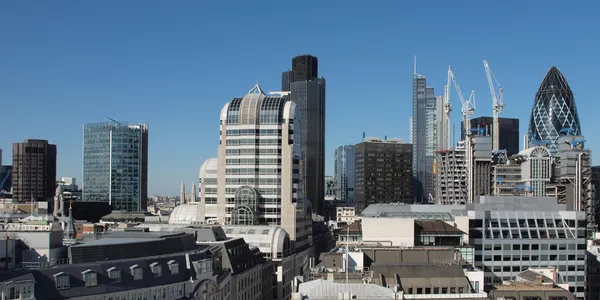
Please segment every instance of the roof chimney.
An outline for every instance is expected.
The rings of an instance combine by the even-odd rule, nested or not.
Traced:
[[[542,279],[542,275],[537,275],[536,278],[536,284],[538,285],[542,285],[543,280]]]

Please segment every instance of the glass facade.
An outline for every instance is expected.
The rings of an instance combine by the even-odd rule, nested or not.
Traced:
[[[334,178],[336,199],[346,201],[349,203],[354,203],[355,168],[355,149],[354,145],[344,145],[339,147],[335,150],[334,161]]]
[[[547,73],[536,95],[531,115],[529,126],[529,137],[531,145],[540,144],[548,147],[552,155],[557,155],[557,140],[562,129],[572,130],[572,134],[576,136],[582,135],[581,128],[573,94],[564,76],[557,67],[552,67]]]
[[[413,147],[412,156],[412,171],[415,178],[414,191],[414,197],[417,203],[428,202],[429,195],[435,194],[434,188],[433,165],[438,140],[437,133],[437,120],[436,99],[434,95],[434,89],[426,86],[426,77],[421,75],[415,74],[413,78],[413,110],[411,126],[411,138]]]
[[[141,211],[145,209],[147,198],[148,128],[147,124],[129,125],[114,122],[110,123],[96,123],[84,125],[83,201],[107,201],[112,205],[114,210],[121,211]]]

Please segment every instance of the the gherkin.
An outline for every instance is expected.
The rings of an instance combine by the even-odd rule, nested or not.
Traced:
[[[575,135],[582,135],[581,128],[573,94],[564,76],[557,67],[554,66],[549,69],[536,94],[529,125],[529,139],[532,144],[546,144],[552,154],[556,156],[557,150],[556,142],[562,131],[568,131]]]

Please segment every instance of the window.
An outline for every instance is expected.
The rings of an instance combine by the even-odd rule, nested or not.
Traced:
[[[9,290],[9,295],[8,299],[10,300],[14,300],[22,298],[20,296],[20,289],[19,289],[15,287],[11,287]]]
[[[70,287],[70,279],[68,274],[62,272],[58,272],[60,273],[54,274],[56,288],[60,290],[65,289],[69,289]]]
[[[86,287],[90,287],[97,286],[97,273],[94,271],[90,269],[88,269],[82,272],[82,273],[85,284]]]
[[[176,261],[172,260],[168,262],[168,264],[171,274],[173,274],[174,275],[179,273],[179,265]]]
[[[33,297],[33,285],[28,285],[23,288],[23,298],[28,299]]]
[[[155,262],[150,265],[152,273],[154,277],[160,277],[162,274],[162,270],[161,265],[160,265],[156,262]]]
[[[110,283],[117,283],[121,282],[121,271],[119,270],[114,267],[107,269],[108,276],[110,280]]]
[[[142,280],[143,278],[143,269],[137,265],[134,265],[130,267],[131,273],[134,280]]]

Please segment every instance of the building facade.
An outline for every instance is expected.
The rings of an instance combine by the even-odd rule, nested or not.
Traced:
[[[148,125],[143,123],[135,125],[122,124],[114,121],[103,123],[93,123],[84,125],[83,166],[83,201],[107,201],[116,211],[145,211],[147,202],[148,154]]]
[[[435,194],[434,187],[433,166],[435,158],[435,152],[438,148],[437,123],[437,118],[438,112],[433,88],[427,86],[426,80],[425,76],[414,73],[413,78],[413,108],[411,126],[412,156],[412,172],[415,180],[414,187],[414,194],[416,203],[427,203],[429,195]]]
[[[475,247],[475,266],[485,270],[485,285],[500,284],[504,281],[511,280],[520,272],[532,268],[555,268],[559,281],[569,285],[569,290],[579,299],[584,299],[586,255],[586,217],[584,212],[567,211],[566,205],[556,203],[556,198],[534,197],[480,197],[480,203],[467,205],[469,220],[469,243]]]
[[[334,181],[335,185],[336,199],[353,203],[354,201],[355,169],[355,145],[342,145],[335,150],[334,159]]]
[[[371,204],[378,203],[393,203],[397,202],[412,203],[413,199],[412,190],[413,192],[411,168],[412,164],[411,160],[413,148],[411,144],[407,144],[397,139],[384,140],[368,138],[365,141],[355,146],[356,169],[355,190],[355,202],[356,212],[359,213]]]
[[[325,79],[318,76],[318,59],[310,55],[302,55],[292,58],[292,70],[282,74],[282,90],[290,92],[290,98],[298,107],[302,118],[301,127],[303,164],[301,169],[304,185],[305,197],[311,202],[313,209],[316,213],[322,213],[324,200],[325,152]]]
[[[200,169],[199,180],[199,204],[200,214],[203,221],[209,223],[212,221],[217,221],[217,190],[218,166],[219,162],[218,158],[208,158],[203,164]]]
[[[280,226],[288,232],[297,249],[302,249],[310,244],[308,239],[312,226],[312,210],[309,202],[305,201],[301,173],[301,166],[303,162],[302,149],[302,121],[300,108],[286,97],[267,97],[257,84],[242,98],[235,98],[224,106],[221,112],[221,134],[218,155],[217,186],[217,219],[227,224],[236,225],[271,225]],[[323,181],[318,185],[324,189]]]
[[[573,93],[569,85],[564,76],[558,68],[553,66],[549,69],[536,94],[534,103],[530,119],[528,136],[530,141],[530,145],[543,145],[547,146],[553,156],[557,154],[557,141],[562,130],[571,130],[574,135],[582,135],[581,127]]]
[[[19,202],[40,201],[44,201],[54,196],[56,177],[56,160],[57,150],[56,145],[50,144],[45,140],[38,140],[28,139],[21,143],[13,143],[13,165],[12,176],[13,200]]]
[[[519,145],[521,137],[519,131],[519,119],[511,118],[499,118],[499,150],[506,150],[508,156],[516,154],[520,151]],[[471,125],[472,135],[477,136],[492,136],[493,130],[493,117],[478,117],[470,120]],[[464,122],[461,122],[461,138],[463,141],[465,132],[464,127]]]

